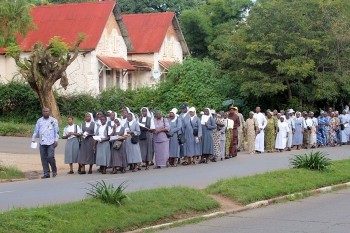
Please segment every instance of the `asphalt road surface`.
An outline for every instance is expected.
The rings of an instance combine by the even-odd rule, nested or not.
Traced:
[[[207,164],[201,164],[185,166],[180,165],[175,168],[164,168],[155,170],[151,169],[148,172],[143,170],[135,173],[129,171],[123,174],[119,173],[115,175],[107,174],[103,175],[97,172],[95,166],[91,175],[81,175],[77,174],[69,175],[59,173],[57,177],[43,180],[39,179],[35,180],[6,183],[0,183],[0,211],[5,211],[17,207],[27,207],[74,201],[80,200],[86,197],[86,188],[90,187],[89,183],[93,183],[102,179],[108,183],[113,183],[118,186],[122,181],[129,180],[130,184],[126,191],[130,191],[160,187],[170,187],[176,185],[182,185],[197,188],[204,188],[208,185],[215,182],[221,178],[238,177],[246,176],[273,170],[288,168],[288,159],[294,154],[303,153],[308,152],[305,150],[279,153],[266,153],[250,155],[246,152],[240,152],[236,158]],[[39,151],[28,149],[30,144],[30,138],[14,138],[0,137],[0,152],[25,153],[27,154],[36,152],[39,157]],[[320,150],[330,153],[329,157],[336,160],[346,158],[350,158],[350,146],[344,146],[333,148],[324,148]],[[56,153],[63,151],[64,143],[60,141]]]
[[[206,233],[237,233],[297,233],[350,233],[350,189],[334,192],[310,197],[297,201],[277,204],[226,216],[224,217],[216,218],[196,224],[171,229],[159,232],[170,233],[195,233],[199,232]]]

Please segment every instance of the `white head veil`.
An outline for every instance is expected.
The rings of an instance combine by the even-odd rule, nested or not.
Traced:
[[[147,117],[151,117],[152,119],[152,115],[149,110],[148,107],[142,107],[140,110],[141,116],[139,117],[143,117],[142,113],[142,109],[146,109],[147,113]]]
[[[188,112],[194,112],[194,116],[190,118],[193,119],[196,115],[196,111],[195,107],[190,107],[192,108],[189,108]]]
[[[178,117],[177,112],[178,112],[177,108],[173,108],[169,113],[173,113],[175,117],[173,117],[175,118],[171,121],[174,122],[176,121]]]
[[[205,108],[205,110],[208,110],[209,114],[208,113],[209,118],[212,117],[210,108]]]
[[[88,112],[84,115],[89,114],[91,118],[90,121],[90,122],[94,122],[94,118],[92,113],[90,112]]]
[[[130,125],[131,124],[135,121],[135,117],[134,113],[131,112],[127,113],[132,115],[132,120],[130,121],[127,120],[127,123],[128,121]]]

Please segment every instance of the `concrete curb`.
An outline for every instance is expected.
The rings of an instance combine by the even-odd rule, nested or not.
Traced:
[[[334,189],[339,189],[343,188],[350,187],[350,182],[346,182],[348,183],[344,183],[325,187],[309,191],[302,193],[298,193],[286,195],[279,197],[266,200],[264,200],[249,204],[245,206],[220,212],[216,212],[209,214],[199,216],[180,220],[168,223],[161,224],[131,231],[127,232],[130,233],[135,233],[142,232],[145,230],[155,229],[153,230],[159,229],[162,227],[174,225],[174,224],[179,223],[190,220],[202,218],[207,218],[209,219],[218,216],[218,215],[227,214],[237,213],[252,209],[258,208],[262,206],[265,206],[273,204],[278,202],[282,200],[290,200],[288,199],[293,198],[296,196],[306,194],[304,193],[311,194],[315,194],[327,192],[331,191]]]
[[[29,180],[29,178],[20,178],[18,179],[0,179],[0,183],[14,182],[21,181]]]

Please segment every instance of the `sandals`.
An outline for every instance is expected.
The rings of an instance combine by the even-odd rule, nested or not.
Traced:
[[[192,165],[196,165],[196,161],[195,163],[193,160]]]
[[[161,167],[160,166],[156,166],[152,169],[161,169]]]
[[[117,171],[113,171],[111,172],[109,173],[111,174],[117,174]]]
[[[190,164],[188,162],[184,162],[183,161],[182,165],[186,166]]]
[[[74,174],[74,172],[75,171],[71,170],[66,174]],[[79,173],[79,172],[78,171],[78,173]]]

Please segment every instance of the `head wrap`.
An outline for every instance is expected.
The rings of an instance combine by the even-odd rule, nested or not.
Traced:
[[[195,116],[196,115],[196,111],[195,107],[191,107],[191,109],[190,107],[188,111],[190,112],[194,112]]]
[[[208,115],[210,118],[211,114],[211,110],[209,108],[205,108],[204,110],[208,110]]]
[[[143,117],[142,112],[143,109],[146,109],[147,113],[147,117],[151,117],[152,119],[152,116],[148,108],[149,107],[143,107],[140,109],[141,117]]]
[[[129,108],[125,106],[124,108],[126,108],[127,112],[127,113],[131,113],[130,109]]]
[[[204,115],[204,112],[202,111],[201,110],[199,114]]]
[[[174,114],[174,120],[173,118],[172,122],[176,121],[178,117],[177,112],[178,111],[177,108],[174,108],[169,112]]]
[[[286,113],[285,111],[285,115],[289,115],[291,114],[287,111]]]
[[[91,123],[94,119],[93,114],[90,112],[88,112],[84,115],[89,114],[91,118],[90,121]]]
[[[135,117],[134,113],[130,112],[127,113],[132,115],[132,120],[130,121],[126,120],[130,123],[133,123],[134,119],[135,121]]]
[[[249,114],[254,114],[254,112],[252,111],[250,111]]]

